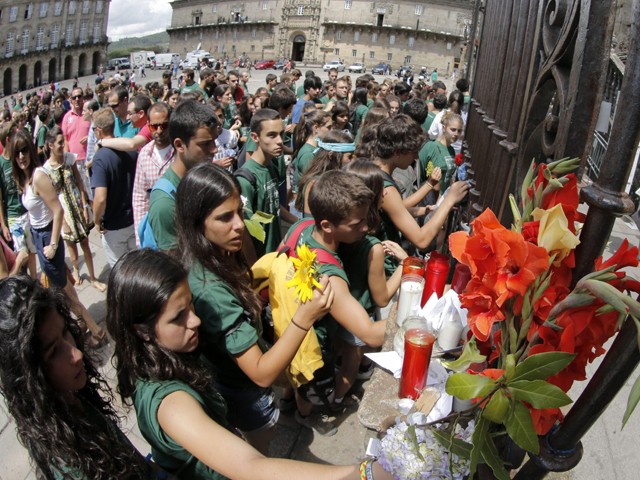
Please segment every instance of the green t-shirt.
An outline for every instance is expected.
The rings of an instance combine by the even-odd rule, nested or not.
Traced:
[[[149,201],[150,203],[148,215],[148,221],[153,232],[153,235],[159,250],[166,251],[177,248],[177,239],[175,227],[175,208],[176,204],[175,199],[161,190],[152,190]],[[171,182],[177,188],[181,180],[171,167],[166,170],[162,177]]]
[[[206,360],[207,365],[211,367],[217,380],[223,385],[231,387],[243,388],[250,387],[255,388],[255,383],[241,370],[232,357],[245,351],[257,343],[260,347],[261,321],[252,322],[244,307],[226,282],[222,281],[217,275],[203,268],[200,264],[196,263],[189,272],[189,283],[193,298],[193,303],[196,314],[200,317],[202,323],[199,330],[201,349]]]
[[[380,209],[380,227],[376,237],[383,241],[388,239],[401,245],[401,234],[389,215],[382,209]],[[394,256],[385,255],[384,269],[387,277],[388,277],[394,273],[398,265],[398,263]],[[383,186],[384,188],[391,187],[397,190],[399,195],[401,194],[400,190],[391,176],[383,172],[384,181]]]
[[[299,182],[301,177],[311,162],[314,156],[315,147],[306,142],[300,149],[297,154],[296,158],[294,160],[294,164],[293,187],[295,192],[298,192],[300,187]]]
[[[42,148],[45,144],[46,136],[49,130],[47,126],[45,125],[41,125],[37,132],[36,137],[36,146]]]
[[[422,128],[424,132],[428,132],[436,116],[436,112],[430,111],[425,119],[425,120],[422,125]]]
[[[448,147],[435,140],[426,142],[421,149],[419,153],[420,173],[420,179],[428,179],[426,174],[428,162],[432,162],[434,167],[440,167],[442,171],[442,176],[440,182],[440,192],[444,192],[451,182],[452,177],[456,171],[455,160],[455,150],[450,146]]]
[[[302,98],[304,95],[304,85],[300,85],[296,90],[295,92],[298,99]]]
[[[189,394],[199,403],[210,418],[228,430],[233,431],[226,420],[226,406],[221,396],[213,391],[204,395],[199,393],[184,383],[176,380],[160,381],[146,381],[138,379],[136,383],[136,390],[134,394],[134,406],[140,431],[152,448],[153,459],[163,469],[170,472],[180,471],[179,478],[189,480],[209,480],[226,478],[208,467],[194,457],[161,429],[157,416],[158,410],[165,397],[177,391],[183,391]],[[222,449],[219,454],[224,454]]]
[[[315,323],[314,327],[325,361],[333,355],[334,340],[338,324],[331,316],[327,314]],[[338,260],[341,266],[342,262],[336,252],[329,250],[325,247],[312,236],[314,225],[313,224],[303,229],[297,242],[296,247],[305,244],[312,249],[320,249],[327,252]],[[349,280],[344,268],[331,264],[320,264],[318,269],[319,275],[337,276],[343,279],[349,286]],[[303,219],[291,226],[285,238],[289,237],[300,222],[308,221],[308,219]]]
[[[225,107],[224,111],[224,115],[223,128],[230,129],[233,125],[235,121],[235,117],[237,116],[237,108],[233,99],[230,104]]]
[[[2,198],[4,211],[6,220],[19,217],[26,213],[26,210],[22,204],[17,186],[13,178],[11,161],[0,154],[0,186],[2,190]]]
[[[325,95],[325,96],[320,97],[319,101],[324,105],[326,105],[330,102],[330,98]]]
[[[338,250],[338,253],[344,264],[344,268],[349,280],[351,294],[363,306],[370,316],[374,314],[376,306],[372,298],[368,283],[369,265],[369,257],[371,249],[377,244],[381,243],[380,240],[373,236],[367,235],[364,239],[354,244],[341,244]]]
[[[192,85],[188,86],[186,85],[181,89],[180,93],[183,94],[192,92],[196,91],[200,92],[203,96],[206,101],[209,97],[207,93],[201,88],[199,84],[194,82]]]
[[[362,123],[369,109],[366,105],[359,105],[356,107],[355,114],[355,118],[354,129],[356,129],[359,131],[355,132],[353,133],[355,134],[359,134],[361,129]]]
[[[280,224],[280,206],[278,189],[280,182],[280,177],[275,166],[271,162],[266,166],[261,165],[250,157],[242,167],[254,174],[256,178],[255,187],[246,179],[238,177],[241,186],[244,204],[245,217],[250,218],[257,210],[274,216],[272,222],[264,225],[266,237],[264,243],[252,238],[258,258],[265,254],[276,250],[282,238]]]

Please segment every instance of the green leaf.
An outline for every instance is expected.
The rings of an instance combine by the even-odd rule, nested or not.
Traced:
[[[504,465],[502,460],[499,455],[492,438],[488,436],[481,451],[483,459],[491,468],[495,477],[499,480],[510,480],[510,476]]]
[[[475,338],[473,338],[467,342],[460,357],[454,361],[447,362],[443,361],[440,363],[447,369],[457,372],[462,372],[468,369],[471,364],[476,363],[481,363],[486,360],[486,356],[482,355],[478,350]]]
[[[508,413],[510,404],[509,400],[502,389],[498,389],[491,397],[483,409],[481,415],[488,420],[495,423],[500,424],[504,423]]]
[[[477,468],[477,464],[480,463],[482,456],[482,449],[484,448],[484,444],[489,437],[488,432],[489,422],[480,416],[476,422],[475,430],[472,436],[472,449],[470,459],[470,473],[469,478],[473,478]]]
[[[505,379],[508,381],[513,379],[516,373],[516,359],[514,354],[510,354],[506,356],[505,365]]]
[[[508,388],[513,398],[520,401],[526,401],[534,407],[539,409],[560,407],[568,404],[573,401],[558,387],[542,380],[535,380],[531,381],[525,380],[518,380],[509,383]]]
[[[465,373],[455,373],[447,379],[446,386],[446,392],[463,400],[484,396],[490,393],[496,384],[491,378],[479,375],[473,375]]]
[[[460,439],[455,437],[454,433],[449,434],[442,430],[436,428],[432,428],[431,431],[438,442],[447,450],[461,458],[469,460],[471,456],[472,449],[472,445]]]
[[[260,211],[255,211],[250,218],[250,220],[258,222],[262,224],[268,224],[272,222],[274,217],[274,215],[272,214],[268,214],[264,212]]]
[[[640,400],[640,377],[638,377],[634,383],[628,398],[626,410],[623,417],[622,424],[623,429],[637,405]]]
[[[244,219],[245,225],[250,235],[263,243],[264,243],[266,236],[264,229],[260,223],[254,220],[248,219]]]
[[[568,366],[575,357],[574,354],[563,352],[546,352],[530,356],[516,366],[515,375],[511,381],[524,380],[545,380],[549,377],[558,373]]]
[[[532,453],[539,454],[539,444],[537,435],[533,423],[531,414],[528,408],[520,402],[515,401],[514,408],[511,414],[507,419],[505,423],[506,429],[509,436],[514,442],[522,448]]]

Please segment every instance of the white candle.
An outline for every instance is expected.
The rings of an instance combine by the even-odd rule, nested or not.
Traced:
[[[402,326],[403,323],[406,317],[412,314],[414,308],[420,308],[420,304],[424,283],[425,282],[409,280],[407,281],[403,281],[400,288],[400,293],[398,302],[397,321],[398,326]]]

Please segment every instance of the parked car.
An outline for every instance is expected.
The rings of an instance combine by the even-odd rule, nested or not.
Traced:
[[[270,69],[274,68],[276,62],[273,60],[263,60],[259,61],[254,64],[254,68],[257,70],[263,70]]]
[[[281,60],[279,61],[277,61],[273,67],[276,70],[283,70],[286,64],[286,62]]]
[[[344,63],[340,61],[336,60],[335,61],[331,61],[323,65],[323,71],[327,72],[328,71],[333,68],[336,68],[339,72],[343,72],[345,69]]]
[[[354,63],[348,67],[348,71],[352,73],[366,73],[366,68],[364,64],[360,62],[356,62]]]
[[[373,74],[377,74],[384,75],[386,71],[392,72],[391,71],[391,67],[389,64],[385,63],[379,63],[373,67],[371,71]]]
[[[124,57],[118,57],[120,58],[115,58],[109,61],[107,66],[108,70],[119,70],[130,69],[131,67],[130,63],[128,58]]]

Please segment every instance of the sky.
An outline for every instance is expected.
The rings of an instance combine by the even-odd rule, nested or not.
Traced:
[[[166,30],[171,21],[171,14],[172,10],[168,0],[112,0],[110,6],[108,22],[107,34],[110,40],[117,40],[124,37],[141,36]],[[135,4],[135,8],[131,7]]]

